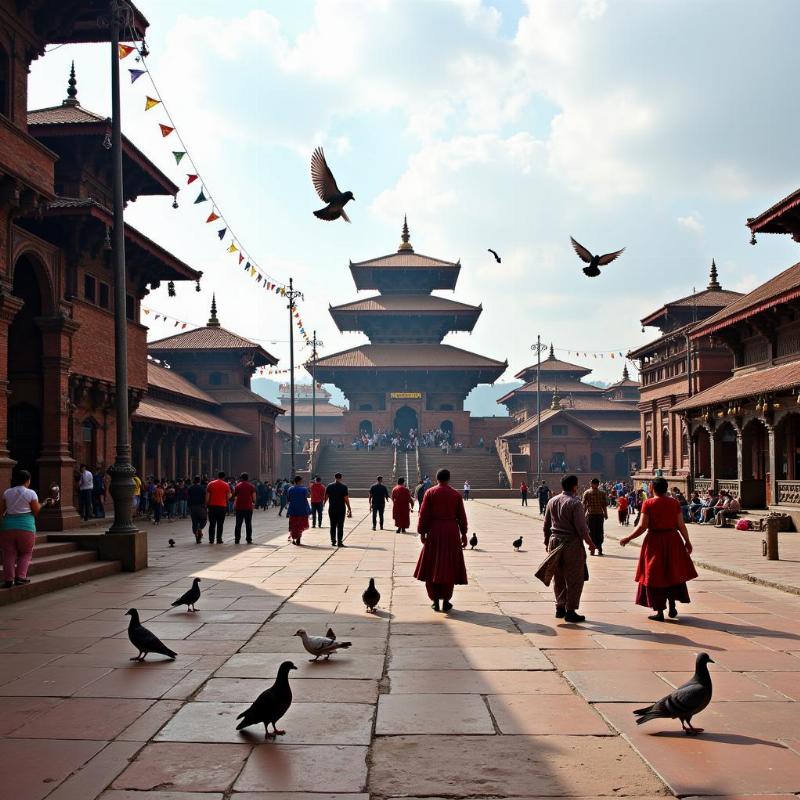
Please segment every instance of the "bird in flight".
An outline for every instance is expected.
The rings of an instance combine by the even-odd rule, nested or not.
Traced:
[[[617,258],[624,252],[625,248],[620,250],[602,255],[594,255],[586,248],[579,243],[572,237],[570,237],[574,250],[582,261],[589,265],[583,268],[583,272],[589,277],[595,277],[600,275],[600,271],[598,267],[608,265]]]
[[[501,263],[501,258],[497,253],[496,251],[490,248],[488,248],[488,252],[490,252],[494,257],[497,263]]]
[[[340,217],[350,224],[351,221],[343,209],[347,202],[355,199],[351,191],[341,192],[331,171],[327,164],[322,147],[318,147],[314,150],[311,161],[311,176],[317,194],[328,206],[313,212],[316,217],[328,221],[333,221]]]

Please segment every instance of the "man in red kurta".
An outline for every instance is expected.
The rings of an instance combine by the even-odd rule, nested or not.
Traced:
[[[413,507],[413,500],[410,492],[405,483],[405,478],[399,477],[396,485],[392,491],[391,495],[392,505],[392,514],[395,524],[397,533],[406,532],[410,524],[410,511]]]
[[[434,610],[440,612],[440,601],[445,612],[452,609],[451,600],[455,584],[464,585],[468,583],[463,551],[467,544],[468,525],[463,499],[459,493],[449,486],[450,471],[442,468],[437,474],[438,485],[431,488],[425,493],[419,513],[418,530],[423,547],[414,574],[415,578],[424,582]]]

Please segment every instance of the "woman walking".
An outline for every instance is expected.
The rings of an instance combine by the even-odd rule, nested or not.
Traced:
[[[656,612],[648,618],[655,621],[664,621],[664,609],[669,606],[668,614],[670,618],[678,617],[676,602],[690,603],[686,582],[698,576],[691,558],[692,547],[678,501],[668,495],[668,482],[662,478],[656,478],[653,482],[654,497],[644,501],[641,511],[641,522],[629,536],[620,539],[620,545],[625,545],[647,531],[641,550],[635,578],[638,584],[636,604],[651,608]]]
[[[468,526],[463,497],[449,485],[450,473],[449,469],[440,469],[436,476],[438,484],[425,492],[419,514],[418,531],[423,546],[414,574],[415,579],[425,582],[429,598],[435,611],[443,610],[447,612],[452,609],[451,600],[455,584],[464,585],[468,583],[463,551],[467,544]]]
[[[294,484],[284,492],[288,505],[287,515],[289,522],[289,539],[295,545],[300,545],[303,531],[309,529],[309,517],[311,513],[308,491],[306,487],[302,485],[303,479],[300,475],[294,477]]]
[[[525,481],[520,484],[521,506],[528,506],[528,493],[529,489]]]
[[[397,484],[392,491],[391,495],[392,505],[392,514],[396,528],[396,533],[406,532],[410,524],[410,512],[413,508],[413,499],[409,490],[405,484],[405,478],[399,477],[397,480]]]
[[[2,588],[10,588],[30,583],[27,574],[35,543],[36,529],[36,519],[41,507],[36,493],[30,489],[31,474],[25,470],[15,471],[12,481],[13,486],[5,491],[0,501],[0,546],[2,553],[4,583]]]

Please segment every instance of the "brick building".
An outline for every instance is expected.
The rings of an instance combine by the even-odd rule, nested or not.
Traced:
[[[344,415],[348,409],[331,403],[331,394],[320,384],[316,385],[316,393],[312,393],[312,384],[295,384],[295,435],[304,442],[311,439],[313,429],[319,439],[326,441],[333,440],[337,441],[344,440],[347,434],[344,424]],[[291,403],[290,384],[280,384],[279,389],[279,403],[285,414],[277,419],[278,430],[289,434],[291,425],[290,414]]]

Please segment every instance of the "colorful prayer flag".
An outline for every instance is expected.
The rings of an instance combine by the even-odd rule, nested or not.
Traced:
[[[186,154],[186,152],[184,151],[173,151],[173,156],[175,157],[176,163],[176,164],[180,164],[181,161]]]
[[[240,252],[238,260],[239,264],[240,264],[244,261],[244,257]]]
[[[218,230],[218,236],[220,240],[222,240],[227,232],[227,228],[223,228],[223,229]]]
[[[230,245],[227,249],[227,253],[234,253],[238,251],[238,249],[235,244],[232,241]]]
[[[216,212],[212,210],[212,211],[207,218],[206,223],[209,223],[219,219],[219,215],[215,213]]]
[[[255,267],[251,267],[250,272],[251,277],[255,276],[256,272],[256,271]]]
[[[133,69],[128,69],[131,77],[131,83],[133,83],[144,74],[145,74],[145,70]]]
[[[160,99],[153,98],[149,96],[146,96],[145,111],[148,111],[155,106],[161,103]]]
[[[124,59],[134,51],[135,47],[123,44],[118,44],[118,55],[120,60]]]
[[[191,184],[192,183],[196,180],[197,180],[198,176],[197,174],[187,174],[187,185]]]
[[[206,202],[208,198],[204,195],[204,190],[203,192],[202,188],[198,196],[194,202],[194,204],[200,204],[198,203]]]
[[[161,131],[162,137],[166,138],[168,136],[174,131],[174,128],[159,122],[159,126]]]

